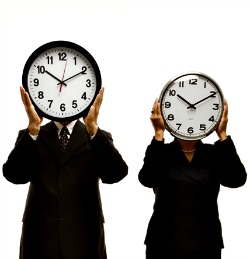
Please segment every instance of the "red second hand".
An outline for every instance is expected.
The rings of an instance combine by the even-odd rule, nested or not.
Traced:
[[[67,64],[67,58],[66,61],[65,66],[62,78],[60,87],[59,92],[61,92],[64,78],[65,73]]]

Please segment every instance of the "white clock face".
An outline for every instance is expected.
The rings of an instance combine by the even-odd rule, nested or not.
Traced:
[[[160,98],[162,116],[165,122],[166,128],[170,133],[179,138],[189,140],[195,140],[203,138],[213,132],[217,127],[222,115],[224,102],[223,99],[223,95],[217,83],[209,77],[200,73],[194,73],[192,74],[185,74],[172,80],[166,85],[162,91]]]
[[[65,120],[70,118],[74,118],[83,113],[92,103],[96,97],[98,85],[96,73],[96,67],[93,67],[92,63],[82,53],[75,49],[66,47],[54,47],[46,50],[41,53],[29,64],[27,74],[27,89],[31,99],[37,109],[43,113],[45,117],[59,120]]]

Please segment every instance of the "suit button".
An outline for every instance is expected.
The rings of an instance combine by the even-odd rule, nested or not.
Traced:
[[[60,170],[60,174],[63,174],[64,173],[64,169],[62,167]]]
[[[61,192],[61,194],[59,194],[59,198],[62,199],[64,198],[64,196]]]
[[[64,219],[62,213],[60,216],[60,221],[62,222]]]

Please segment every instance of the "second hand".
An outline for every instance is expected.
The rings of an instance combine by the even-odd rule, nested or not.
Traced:
[[[66,60],[65,66],[64,70],[61,82],[60,87],[59,93],[60,92],[61,92],[64,78],[65,73],[67,64],[67,58]]]

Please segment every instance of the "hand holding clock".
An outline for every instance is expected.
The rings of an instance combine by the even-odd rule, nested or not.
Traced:
[[[20,87],[20,90],[22,101],[24,105],[29,121],[28,130],[31,135],[38,135],[38,134],[40,130],[40,126],[42,122],[43,118],[38,115],[33,105],[32,104],[28,94],[23,87]]]
[[[225,140],[227,137],[226,128],[227,130],[228,116],[228,104],[226,100],[224,102],[224,110],[222,116],[222,117],[219,124],[217,130],[216,128],[216,132],[220,140],[221,141]]]
[[[34,107],[31,102],[29,95],[25,90],[23,87],[20,87],[21,98],[25,108],[29,121],[28,129],[30,134],[33,135],[38,135],[40,130],[40,128],[43,118],[38,115]],[[90,136],[94,136],[97,132],[98,128],[98,124],[97,123],[99,112],[103,98],[104,88],[102,87],[99,92],[86,117],[83,118],[85,124],[87,128],[87,130]]]
[[[154,103],[153,106],[151,113],[151,115],[150,119],[152,123],[153,127],[155,131],[155,139],[159,141],[162,141],[163,139],[165,127],[163,119],[161,113],[160,107],[160,103],[158,102],[158,98],[157,98]]]
[[[90,136],[94,136],[97,132],[98,128],[98,124],[97,122],[100,108],[102,103],[104,91],[104,89],[102,86],[98,94],[95,99],[95,100],[88,113],[86,117],[83,117],[84,122],[86,126],[88,133]]]
[[[152,113],[150,118],[154,128],[155,132],[155,139],[160,141],[163,140],[164,133],[165,127],[163,119],[161,113],[160,108],[160,104],[158,101],[158,99],[156,99],[153,106],[152,110],[151,114]],[[217,130],[216,128],[216,132],[221,142],[227,138],[226,128],[227,130],[228,116],[228,104],[226,100],[224,102],[224,110],[219,124]]]

